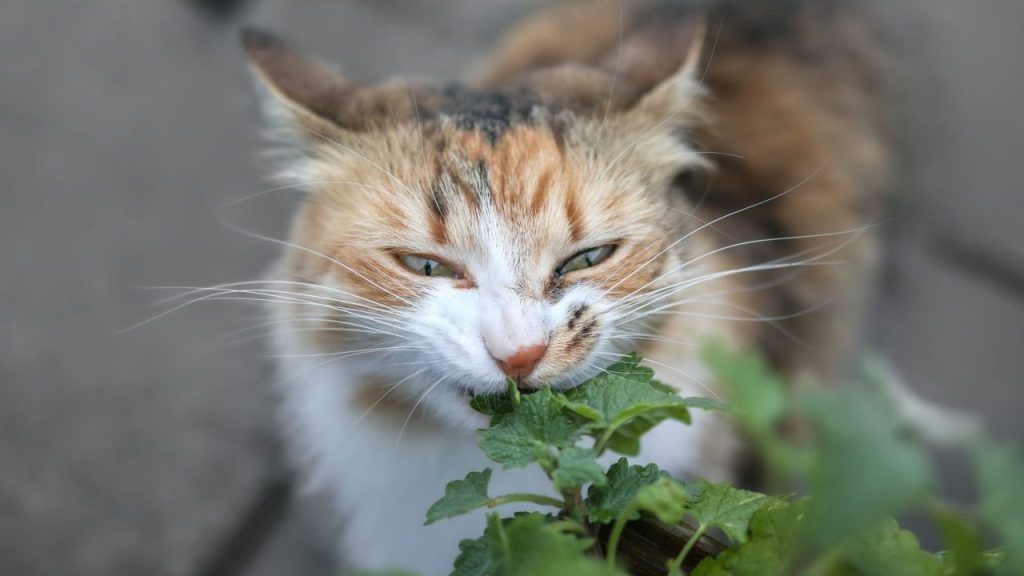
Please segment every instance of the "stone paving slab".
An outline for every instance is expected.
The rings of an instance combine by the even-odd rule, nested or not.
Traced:
[[[0,302],[0,574],[192,575],[229,536],[243,514],[259,499],[276,464],[266,362],[259,343],[214,350],[218,336],[258,317],[256,310],[213,306],[176,314],[121,336],[116,332],[154,313],[156,294],[138,288],[155,285],[203,285],[258,277],[277,251],[229,231],[217,221],[220,217],[261,233],[281,236],[295,197],[270,198],[226,213],[223,203],[270,187],[261,179],[256,107],[237,40],[238,21],[208,18],[187,1],[99,0],[86,3],[53,3],[16,0],[0,8],[0,110],[0,175],[4,202],[0,214]],[[355,76],[369,81],[394,72],[450,73],[471,64],[475,29],[465,23],[485,3],[466,3],[453,31],[425,25],[431,6],[419,21],[401,16],[383,2],[251,2],[247,18],[263,21],[327,57],[335,57]]]
[[[246,173],[255,141],[248,125],[256,109],[244,97],[246,80],[233,38],[218,35],[185,4],[99,0],[87,3],[4,3],[0,42],[7,57],[0,62],[0,167],[4,202],[0,214],[0,259],[3,263],[0,354],[0,573],[26,575],[190,574],[198,553],[219,537],[261,484],[271,443],[263,354],[256,344],[211,353],[209,346],[236,317],[225,308],[208,308],[201,314],[177,315],[122,336],[115,333],[153,313],[154,294],[137,289],[146,285],[211,283],[257,276],[271,251],[241,240],[218,225],[214,215],[220,203],[262,187],[255,173]]]
[[[1024,3],[989,0],[967,3],[952,0],[908,0],[891,9],[899,13],[901,25],[895,35],[908,57],[900,78],[908,88],[904,118],[910,117],[913,132],[908,136],[913,171],[910,198],[901,215],[928,227],[935,233],[936,242],[973,256],[980,254],[993,261],[994,275],[1008,277],[1018,288],[1024,285],[1024,244],[1018,216],[1024,213],[1024,196],[1021,192],[1018,157],[1024,148],[1024,114],[1020,114],[1019,96],[1024,85],[1024,62],[1019,57],[1023,44],[1017,29],[1024,20]]]

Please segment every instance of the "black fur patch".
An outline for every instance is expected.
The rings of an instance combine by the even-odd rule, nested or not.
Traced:
[[[592,318],[575,334],[570,342],[568,347],[573,350],[592,338],[599,323],[598,318]]]
[[[478,131],[485,135],[493,145],[513,124],[529,122],[533,111],[540,103],[536,95],[526,88],[520,88],[491,92],[475,92],[462,87],[453,85],[444,90],[444,95],[449,101],[438,111],[442,115],[452,118],[460,129]]]
[[[484,161],[478,161],[475,166],[476,177],[481,186],[473,191],[481,202],[490,200],[491,196],[491,191],[488,166]]]
[[[586,311],[589,308],[585,305],[580,305],[573,310],[567,323],[568,330],[574,330],[577,323]]]

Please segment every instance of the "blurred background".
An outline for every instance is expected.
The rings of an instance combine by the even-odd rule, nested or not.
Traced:
[[[258,23],[335,62],[352,78],[371,82],[395,75],[456,78],[476,62],[498,33],[533,1],[485,0],[92,0],[88,2],[5,0],[0,7],[0,433],[0,575],[199,575],[326,574],[295,513],[275,440],[267,360],[260,341],[222,347],[217,337],[252,322],[255,311],[217,304],[170,315],[128,333],[117,332],[156,313],[158,293],[143,287],[203,285],[257,278],[277,251],[227,229],[221,219],[270,236],[283,236],[297,195],[283,191],[225,209],[226,203],[269,188],[259,154],[258,112],[236,37],[241,23]],[[1019,366],[1024,348],[1024,197],[1021,192],[1020,157],[1024,149],[1024,35],[1024,3],[992,0],[906,0],[884,8],[898,70],[907,147],[899,201],[890,220],[887,268],[872,319],[871,338],[922,396],[978,415],[997,437],[1024,441],[1024,391]],[[954,493],[968,488],[953,464],[948,473]]]

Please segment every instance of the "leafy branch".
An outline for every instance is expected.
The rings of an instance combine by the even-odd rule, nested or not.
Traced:
[[[930,460],[906,420],[869,386],[792,393],[758,356],[737,354],[717,345],[708,349],[704,359],[730,398],[729,405],[706,399],[685,399],[657,381],[636,355],[626,357],[583,386],[561,393],[546,389],[521,397],[512,386],[506,395],[473,399],[473,407],[492,418],[489,428],[479,431],[479,445],[489,459],[507,469],[538,465],[551,480],[552,494],[517,493],[491,497],[488,490],[493,471],[489,468],[448,484],[444,496],[427,511],[426,524],[477,510],[524,502],[550,511],[546,513],[520,513],[505,519],[491,512],[483,536],[461,542],[454,576],[505,576],[667,574],[674,576],[810,575],[814,576],[912,574],[954,576],[1024,574],[1024,465],[1015,450],[979,436],[965,446],[973,461],[981,497],[977,506],[963,512],[940,502]],[[606,469],[599,462],[607,451],[629,456],[638,454],[643,435],[665,420],[689,423],[692,409],[722,411],[735,420],[765,462],[767,477],[778,488],[807,487],[805,496],[774,496],[719,483],[678,481],[654,465],[634,466],[623,456]],[[917,509],[930,513],[949,550],[938,554],[923,550],[914,535],[900,527],[892,516]],[[796,420],[812,432],[798,441],[781,431]],[[1003,547],[986,553],[983,545],[991,534]]]

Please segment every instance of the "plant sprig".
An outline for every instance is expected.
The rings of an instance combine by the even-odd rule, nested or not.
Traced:
[[[983,494],[978,508],[963,513],[937,502],[934,476],[924,449],[916,443],[896,411],[866,386],[792,394],[761,358],[711,346],[704,359],[732,401],[728,405],[706,399],[685,399],[657,381],[636,355],[627,356],[583,386],[562,393],[547,389],[521,397],[513,385],[507,395],[474,399],[473,407],[492,418],[489,428],[479,431],[479,445],[489,459],[507,469],[538,465],[551,481],[553,495],[521,493],[489,496],[490,467],[447,484],[445,495],[428,510],[426,524],[484,508],[491,509],[512,503],[535,505],[549,513],[520,513],[504,519],[492,512],[482,537],[462,542],[452,575],[461,576],[628,575],[621,553],[627,524],[642,518],[688,529],[676,552],[663,559],[664,574],[701,576],[865,575],[910,574],[954,576],[1024,574],[1024,465],[1015,451],[980,437],[969,445]],[[744,490],[725,483],[681,482],[654,465],[634,466],[623,456],[606,469],[598,463],[608,451],[628,456],[638,454],[644,434],[667,419],[689,424],[692,409],[726,412],[744,430],[766,463],[770,479],[810,487],[804,497],[776,496]],[[917,507],[932,513],[950,551],[938,554],[923,550],[914,535],[900,527],[891,517]],[[696,544],[712,532],[727,540],[729,547],[720,554],[693,559]],[[795,442],[779,431],[784,423],[797,418],[812,430],[811,441]],[[982,533],[995,533],[1005,548],[983,553]]]

